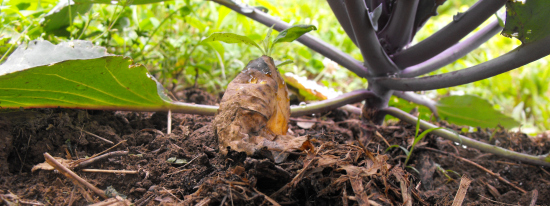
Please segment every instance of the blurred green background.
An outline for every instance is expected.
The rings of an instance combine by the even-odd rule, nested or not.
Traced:
[[[49,40],[54,43],[74,39],[90,40],[96,44],[107,47],[109,52],[132,57],[136,63],[144,64],[167,88],[174,92],[191,87],[199,87],[216,94],[224,90],[226,85],[238,74],[248,61],[256,58],[262,53],[254,47],[216,43],[198,45],[200,39],[214,32],[231,32],[248,36],[256,41],[262,40],[268,28],[213,2],[196,0],[172,1],[140,5],[130,5],[125,2],[113,1],[119,5],[100,4],[71,6],[69,11],[59,11],[61,15],[44,18],[59,2],[55,0],[2,0],[0,6],[0,53],[3,59],[21,43],[39,39]],[[453,94],[469,94],[479,96],[491,102],[496,109],[514,118],[522,123],[521,131],[532,134],[550,129],[550,73],[548,62],[550,57],[546,57],[523,67],[488,79],[465,85],[423,93],[434,99]],[[317,26],[318,30],[310,33],[358,59],[362,59],[360,53],[339,25],[325,0],[298,1],[250,0],[244,3],[255,6],[262,6],[269,9],[269,13],[291,24],[311,24]],[[293,59],[295,64],[281,67],[282,72],[291,72],[317,82],[322,85],[345,93],[357,89],[366,88],[367,81],[340,67],[326,67],[323,57],[304,46],[296,42],[277,47],[272,56],[278,60]],[[469,67],[497,57],[520,45],[520,41],[497,35],[481,47],[457,61],[433,73],[438,74]],[[448,1],[438,8],[439,15],[431,18],[415,37],[413,44],[427,37],[449,23],[457,12],[464,12],[475,0],[463,0],[461,1]],[[394,97],[389,104],[406,109],[415,106]],[[493,15],[484,25],[495,20]],[[67,18],[71,14],[75,19]]]

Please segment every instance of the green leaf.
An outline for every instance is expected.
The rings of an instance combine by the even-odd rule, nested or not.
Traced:
[[[525,1],[508,1],[506,4],[506,20],[504,29],[502,34],[510,38],[514,37],[518,39],[523,43],[529,43],[548,36],[550,33],[550,22],[548,19],[548,13],[550,13],[550,1],[546,0],[527,0]]]
[[[124,5],[134,5],[149,4],[163,2],[169,0],[73,0],[77,3],[88,3],[105,4]]]
[[[176,164],[186,164],[188,161],[185,159],[178,159],[173,163]]]
[[[208,37],[207,38],[202,40],[201,43],[203,43],[215,41],[221,41],[227,43],[242,43],[254,46],[261,50],[264,54],[266,54],[265,53],[259,45],[248,37],[232,33],[223,33],[215,32],[217,33],[213,33]]]
[[[68,42],[64,44],[54,45],[46,41],[38,42],[33,41],[28,45],[22,45],[10,56],[4,64],[0,65],[0,108],[53,108],[62,107],[66,108],[153,111],[179,110],[193,111],[199,109],[189,104],[174,102],[167,97],[161,84],[148,74],[145,66],[133,64],[131,59],[120,56],[105,56],[105,49],[90,46],[91,42],[87,44],[78,44],[84,41]],[[215,108],[198,108],[207,113],[215,113]]]
[[[277,60],[274,62],[276,67],[285,66],[283,65],[292,64],[293,62],[293,60],[277,61]]]
[[[70,2],[66,1],[60,1],[44,18],[43,22],[41,22],[45,32],[52,32],[59,29],[63,29],[71,24],[70,23],[78,14],[83,15],[87,12],[92,8],[92,4],[85,4],[87,3],[80,4],[76,4],[70,0]],[[69,13],[69,3],[71,3],[70,6],[70,16]]]
[[[451,96],[445,97],[439,100],[436,106],[441,118],[451,123],[459,125],[466,125],[476,127],[489,128],[493,128],[500,124],[502,126],[509,129],[513,127],[520,126],[518,122],[512,118],[505,115],[494,109],[492,105],[488,101],[476,96],[468,95],[462,96]]]
[[[426,135],[433,131],[439,129],[443,129],[441,128],[431,128],[427,130],[426,130],[419,135],[415,137],[415,138],[412,145],[411,146],[410,152],[407,155],[407,157],[404,163],[404,165],[408,165],[407,164],[412,154],[417,143],[421,141]],[[417,130],[416,134],[418,134],[418,126],[420,122],[420,119],[418,119],[417,126]]]
[[[166,160],[168,163],[173,163],[178,159],[175,157],[171,157]]]
[[[297,39],[301,36],[308,32],[313,30],[317,30],[316,26],[310,25],[293,25],[293,26],[280,32],[273,42],[272,47],[276,44],[282,42],[291,42]]]

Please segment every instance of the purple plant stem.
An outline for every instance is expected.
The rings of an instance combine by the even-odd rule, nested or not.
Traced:
[[[436,118],[440,118],[439,117],[436,106],[436,102],[422,95],[417,94],[412,92],[394,91],[393,90],[393,95],[405,100],[418,104],[425,106],[434,114]]]
[[[544,57],[550,54],[550,36],[534,42],[526,43],[507,53],[499,57],[472,67],[456,71],[443,74],[417,78],[375,78],[376,83],[391,89],[403,91],[417,91],[430,90],[450,87],[473,82],[491,77],[519,67]]]
[[[356,40],[363,57],[365,61],[364,64],[369,69],[369,73],[373,76],[384,76],[390,73],[395,73],[399,71],[396,66],[387,55],[381,46],[368,14],[368,9],[363,1],[353,0],[344,0],[344,3]]]
[[[499,156],[532,164],[537,165],[546,166],[550,166],[550,158],[546,155],[539,155],[537,156],[525,154],[505,149],[497,146],[484,143],[450,131],[446,129],[439,129],[431,132],[432,133],[443,138],[477,149],[483,152],[491,153]],[[389,107],[383,110],[384,112],[410,124],[416,125],[418,119],[414,116],[407,113],[399,109],[393,107]],[[423,120],[420,120],[420,128],[424,130],[438,127]]]
[[[325,100],[316,102],[302,106],[291,106],[291,115],[293,117],[316,113],[329,111],[349,104],[360,102],[367,99],[375,97],[373,93],[367,90],[363,89],[364,90],[356,90],[339,96],[335,98]]]
[[[345,32],[355,45],[357,46],[357,41],[350,22],[348,16],[344,3],[340,0],[326,0],[329,5],[335,16]]]
[[[413,27],[419,0],[396,0],[395,10],[389,20],[388,24],[377,34],[380,40],[384,45],[385,51],[389,53],[393,53],[399,50],[408,44],[409,44],[412,38]]]
[[[446,26],[426,39],[413,46],[398,53],[392,56],[392,59],[399,68],[404,68],[421,63],[435,56],[453,45],[471,32],[492,15],[505,4],[508,0],[480,0],[467,11],[465,13],[456,15],[454,20]]]
[[[414,77],[429,73],[436,70],[461,58],[475,49],[487,41],[492,37],[499,33],[502,29],[497,20],[491,23],[467,39],[456,44],[434,57],[428,60],[417,65],[412,66],[405,69],[401,72],[400,77]]]

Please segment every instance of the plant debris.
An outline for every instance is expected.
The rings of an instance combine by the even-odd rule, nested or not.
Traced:
[[[249,62],[242,72],[230,83],[221,101],[219,110],[213,123],[214,128],[218,137],[220,151],[224,154],[228,153],[227,148],[240,152],[244,152],[248,155],[252,155],[261,151],[264,147],[271,151],[272,157],[277,162],[281,162],[289,155],[283,152],[299,149],[307,139],[306,137],[295,137],[287,134],[290,114],[290,108],[288,94],[288,90],[282,77],[278,70],[275,66],[272,58],[265,55]]]
[[[301,147],[308,152],[288,152],[288,157],[281,163],[255,155],[250,156],[229,149],[227,155],[220,155],[218,142],[213,127],[213,117],[185,114],[173,114],[173,134],[166,134],[166,113],[125,112],[61,109],[34,109],[0,113],[0,172],[0,204],[66,205],[113,204],[158,205],[359,205],[452,205],[460,186],[460,176],[468,175],[472,181],[463,199],[463,205],[549,205],[550,175],[549,168],[525,164],[464,147],[430,134],[417,144],[407,166],[403,166],[406,156],[403,150],[395,149],[383,153],[390,145],[398,145],[408,149],[414,140],[415,126],[401,122],[391,122],[384,127],[361,123],[358,115],[347,113],[340,109],[318,115],[314,118],[303,116],[296,120],[316,123],[309,129],[300,128],[295,120],[287,124],[296,136],[310,137]],[[489,132],[482,130],[462,135],[520,152],[537,155],[548,153],[550,145],[545,136],[534,141],[522,133],[500,131],[493,136]],[[73,161],[73,172],[100,190],[109,191],[110,187],[128,199],[104,199],[90,190],[79,187],[61,173],[45,170],[30,171],[33,166],[45,161],[44,156],[46,152],[53,156]],[[80,128],[120,144],[115,149],[111,144],[83,132]],[[166,161],[171,157],[188,160],[186,164],[174,164]],[[89,168],[116,171],[111,173],[83,172]],[[438,126],[461,131],[459,127],[440,122]],[[486,171],[487,170],[528,192],[523,192]],[[483,169],[461,159],[461,157],[484,167]],[[137,171],[137,174],[125,174],[118,171]],[[448,171],[447,177],[441,170]],[[80,163],[79,159],[89,159]],[[66,158],[69,151],[71,158]]]

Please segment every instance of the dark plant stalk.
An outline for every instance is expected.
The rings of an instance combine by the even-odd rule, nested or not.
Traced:
[[[328,111],[350,104],[360,102],[367,99],[375,97],[373,93],[367,90],[363,89],[364,90],[356,90],[339,96],[335,98],[316,102],[302,106],[291,106],[291,117],[301,116],[316,113]]]
[[[399,71],[396,66],[389,58],[380,44],[375,30],[372,24],[365,4],[363,1],[351,0],[344,0],[344,4],[355,36],[360,50],[365,61],[364,64],[369,69],[369,73],[373,76],[384,76],[390,73],[395,73]]]
[[[417,78],[376,78],[375,82],[391,89],[403,91],[417,91],[430,90],[450,87],[473,82],[491,77],[519,67],[544,57],[550,54],[550,36],[534,42],[526,43],[499,57],[472,67],[456,71],[443,74]]]
[[[340,0],[327,0],[328,3],[331,9],[332,10],[343,29],[351,40],[357,47],[357,43],[356,38],[354,33],[349,19],[347,13],[344,3]]]
[[[404,68],[421,63],[435,56],[453,45],[471,32],[503,6],[508,0],[480,0],[469,9],[469,10],[462,14],[460,13],[455,16],[453,21],[443,28],[426,39],[407,49],[392,56],[392,59],[399,68]]]
[[[359,61],[350,56],[349,54],[345,53],[331,45],[309,34],[306,34],[296,40],[324,56],[332,60],[363,78],[367,78],[368,74],[367,68]],[[263,24],[269,27],[274,26],[274,30],[281,31],[291,26],[289,24],[273,17],[253,7],[246,5],[241,5],[229,0],[212,0],[215,2],[231,9],[237,12]]]
[[[386,25],[378,34],[379,39],[387,53],[391,54],[402,49],[405,46],[410,43],[412,39],[412,35],[416,13],[419,1],[420,0],[397,0],[395,7],[395,11],[393,11],[388,23]]]
[[[430,132],[443,138],[477,149],[483,152],[491,153],[499,156],[524,162],[537,165],[546,166],[550,166],[550,159],[548,155],[539,155],[537,156],[525,154],[509,150],[503,148],[478,141],[456,133],[450,131],[445,129],[441,129]],[[407,113],[399,109],[393,107],[389,107],[383,110],[384,112],[410,124],[416,125],[418,119],[414,116]],[[433,128],[437,128],[436,126],[427,122],[423,120],[420,120],[420,127],[424,130]]]
[[[436,102],[422,95],[417,94],[413,92],[393,91],[393,95],[405,100],[418,104],[425,106],[434,114],[436,118],[440,118],[439,117],[436,106]]]
[[[401,77],[414,77],[429,73],[439,69],[446,65],[451,63],[461,58],[472,51],[477,48],[481,45],[500,32],[502,29],[497,20],[496,20],[485,27],[467,39],[456,44],[434,57],[428,60],[417,65],[412,66],[405,69],[398,75]]]
[[[291,106],[291,116],[300,116],[322,112],[329,111],[346,105],[355,103],[360,102],[366,99],[374,97],[373,93],[365,89],[360,90],[356,90],[339,96],[335,98],[325,100],[316,102],[302,106]],[[212,116],[216,115],[217,111],[219,107],[217,106],[197,104],[178,102],[172,102],[172,104],[168,107],[155,110],[139,108],[127,108],[125,110],[134,111],[147,111],[151,112],[158,111],[166,111],[171,110],[172,112],[179,113],[206,115]],[[102,108],[100,109],[124,110],[125,108]]]

